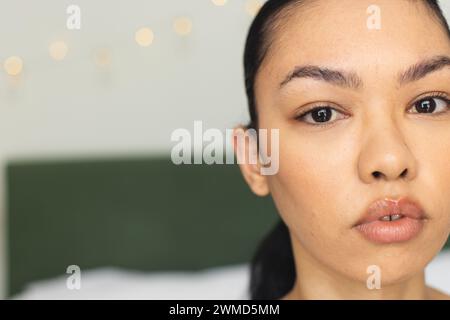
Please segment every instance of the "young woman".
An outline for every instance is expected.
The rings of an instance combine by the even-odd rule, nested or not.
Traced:
[[[282,219],[278,226],[264,239],[252,262],[250,290],[252,299],[445,299],[449,296],[425,285],[424,268],[443,247],[449,235],[450,227],[450,35],[448,24],[435,0],[268,0],[257,15],[249,31],[245,51],[245,77],[251,121],[247,128],[279,130],[279,169],[275,175],[261,175],[261,163],[240,165],[244,178],[254,193],[260,196],[271,195]],[[240,145],[238,151],[247,152],[248,145]]]

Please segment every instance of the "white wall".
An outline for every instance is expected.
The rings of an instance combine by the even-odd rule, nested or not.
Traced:
[[[224,128],[246,118],[241,59],[245,34],[251,18],[244,10],[244,1],[231,0],[225,7],[216,7],[208,0],[149,0],[115,1],[101,0],[55,1],[2,0],[6,6],[0,12],[1,61],[11,55],[20,55],[26,64],[19,85],[10,84],[4,73],[0,79],[0,140],[2,152],[8,154],[40,154],[68,152],[144,152],[168,149],[170,133],[176,128],[192,125],[192,120],[203,119],[206,126]],[[69,32],[65,26],[66,8],[69,3],[78,3],[82,10],[82,30]],[[47,53],[48,44],[54,39],[65,39],[71,48],[67,57],[63,62],[54,62]],[[172,31],[173,19],[179,15],[191,17],[194,29],[189,37],[181,38]],[[139,47],[134,40],[134,33],[140,26],[149,26],[156,32],[153,46],[146,48]],[[109,48],[113,62],[106,71],[95,65],[93,57],[95,50],[104,47]]]

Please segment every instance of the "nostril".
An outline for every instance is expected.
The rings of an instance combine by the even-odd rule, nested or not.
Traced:
[[[407,169],[406,169],[401,173],[401,177],[403,177],[407,175]]]
[[[382,173],[378,171],[375,171],[371,174],[376,178],[378,178],[383,175]],[[408,169],[404,169],[400,175],[400,177],[405,177],[408,173]]]
[[[375,178],[377,178],[382,174],[378,171],[376,171],[372,173]]]

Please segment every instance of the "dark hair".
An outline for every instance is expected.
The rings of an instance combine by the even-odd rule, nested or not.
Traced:
[[[273,230],[263,239],[253,257],[250,268],[250,299],[279,299],[291,290],[295,281],[295,266],[289,231],[281,218]],[[254,91],[255,78],[266,56],[272,41],[271,37],[275,28],[282,19],[282,15],[289,14],[291,8],[298,5],[310,4],[315,0],[268,0],[262,7],[250,26],[245,46],[244,59],[244,70],[246,91],[250,116],[250,122],[247,128],[258,128],[258,121]],[[432,14],[442,26],[450,38],[449,26],[437,0],[420,0],[426,4]]]

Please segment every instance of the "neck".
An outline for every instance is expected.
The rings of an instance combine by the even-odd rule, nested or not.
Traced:
[[[294,285],[292,289],[283,299],[310,299],[314,300],[325,299],[340,299],[338,300],[357,299],[370,300],[377,299],[384,300],[395,299],[402,300],[406,299],[413,300],[418,300],[429,299],[423,270],[417,274],[409,278],[398,283],[387,285],[382,284],[380,289],[368,289],[365,281],[350,278],[326,266],[312,256],[293,238],[292,241],[297,277]]]

